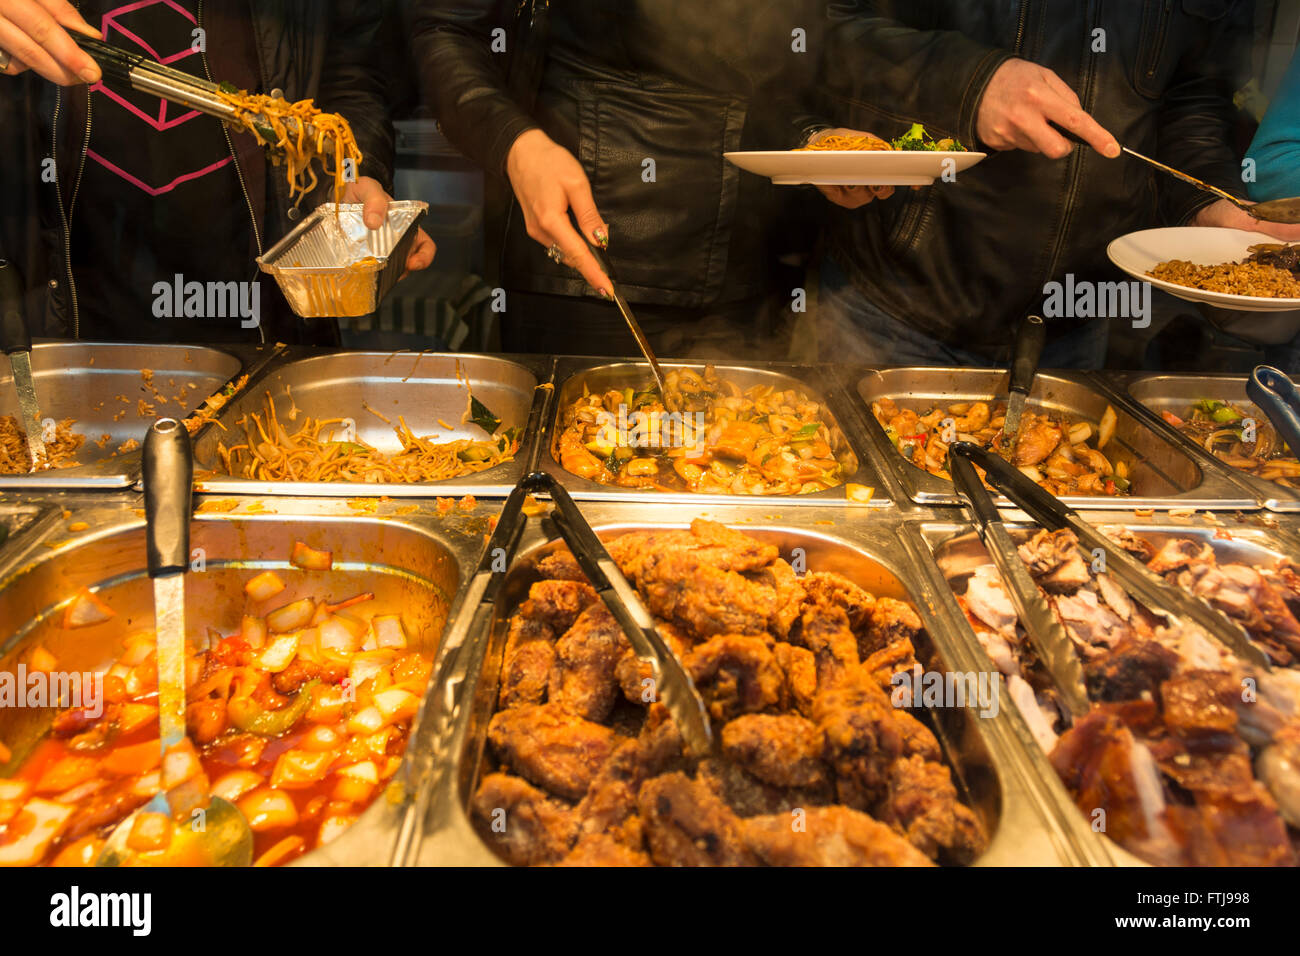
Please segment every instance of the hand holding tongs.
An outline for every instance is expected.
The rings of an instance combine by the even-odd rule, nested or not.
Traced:
[[[73,39],[101,66],[104,79],[126,84],[135,89],[213,116],[227,123],[238,132],[248,130],[237,118],[238,108],[220,95],[221,87],[215,83],[158,63],[140,54],[125,50],[100,40],[76,34]],[[270,131],[271,124],[265,116],[258,114],[252,118],[252,124]],[[296,134],[298,119],[286,116],[282,121],[289,133]],[[308,122],[302,134],[313,141],[317,135],[316,126]],[[332,150],[333,135],[325,133],[326,153]]]
[[[1288,446],[1292,455],[1300,454],[1300,392],[1289,377],[1276,368],[1261,365],[1254,369],[1247,383],[1247,392],[1252,401],[1264,411],[1280,437]]]
[[[1226,647],[1242,661],[1265,671],[1272,670],[1268,656],[1253,643],[1242,627],[1200,599],[1171,586],[1129,555],[1105,535],[1081,519],[1076,512],[1002,459],[971,443],[958,441],[949,447],[950,462],[954,465],[954,479],[962,461],[968,466],[972,463],[985,470],[988,483],[1047,530],[1072,529],[1084,550],[1103,553],[1106,570],[1152,611],[1193,623]],[[990,520],[989,513],[998,514],[990,505],[983,517]],[[971,490],[962,492],[972,501],[977,497]],[[967,476],[969,484],[978,486],[978,479]]]
[[[649,364],[665,407],[668,412],[678,411],[669,395],[664,374],[653,349],[626,301],[623,297],[614,281],[607,257],[599,247],[589,241],[584,234],[583,238],[598,265],[608,278],[613,299],[634,337],[643,355]]]

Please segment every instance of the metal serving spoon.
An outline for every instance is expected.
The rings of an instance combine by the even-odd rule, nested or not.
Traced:
[[[1257,220],[1285,224],[1300,224],[1300,197],[1283,198],[1254,203],[1244,200],[1199,179],[1135,151],[1121,144],[1121,151],[1193,186],[1230,202]],[[1075,134],[1052,122],[1053,129],[1061,135],[1075,144],[1091,148],[1091,144]]]
[[[184,580],[189,561],[193,458],[188,430],[174,419],[161,419],[150,428],[143,447],[143,479],[145,499],[148,568],[154,584],[160,736],[164,773],[168,752],[185,738]],[[174,818],[164,783],[148,804],[125,819],[114,830],[96,861],[96,866],[176,865],[182,863],[212,866],[246,866],[251,862],[253,839],[245,817],[234,805],[219,797],[211,797],[199,823],[187,821],[174,825],[171,842],[164,852],[141,854],[127,844],[140,813],[161,813]]]

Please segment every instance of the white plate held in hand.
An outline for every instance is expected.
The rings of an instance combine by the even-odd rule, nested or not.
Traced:
[[[1262,233],[1215,227],[1170,227],[1133,232],[1113,240],[1106,252],[1115,265],[1135,278],[1187,301],[1207,303],[1224,309],[1261,312],[1279,312],[1300,309],[1300,298],[1280,298],[1238,295],[1197,289],[1153,278],[1146,273],[1160,263],[1175,260],[1187,261],[1197,265],[1212,265],[1243,261],[1249,254],[1249,246],[1281,242]]]
[[[736,151],[723,153],[726,159],[742,169],[768,177],[777,185],[835,185],[912,186],[929,185],[947,174],[951,176],[970,168],[985,158],[987,154],[980,152],[914,151],[812,150],[803,151],[787,150],[783,151]]]

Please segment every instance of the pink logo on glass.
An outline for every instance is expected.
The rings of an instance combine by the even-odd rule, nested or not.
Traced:
[[[159,5],[166,6],[193,24],[198,25],[195,16],[173,0],[139,0],[105,12],[101,22],[101,31],[109,43],[125,47],[136,46],[156,62],[169,66],[196,54],[189,45],[179,52],[164,55],[131,30],[119,22],[119,18],[142,9]],[[90,88],[114,101],[129,113],[160,133],[176,128],[203,114],[196,110],[190,110],[177,116],[169,116],[169,111],[179,108],[160,98],[156,114],[147,113],[100,81]],[[200,178],[231,163],[234,157],[229,156],[199,169],[183,174],[160,186],[152,186],[91,149],[87,149],[87,156],[111,172],[152,196],[167,193],[183,183]]]

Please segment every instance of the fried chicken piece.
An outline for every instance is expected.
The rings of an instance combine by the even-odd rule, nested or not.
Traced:
[[[838,607],[848,616],[849,625],[855,632],[865,628],[876,599],[869,593],[841,575],[833,572],[810,572],[803,577],[802,582],[805,593],[804,609]]]
[[[619,742],[617,735],[610,729],[569,713],[553,702],[541,705],[521,705],[496,713],[489,724],[489,741],[502,758],[519,774],[554,794],[577,801],[584,796],[599,769],[610,756]]]
[[[631,703],[645,705],[657,698],[653,684],[653,669],[650,663],[638,658],[634,648],[629,646],[617,663],[615,675],[624,696]],[[666,622],[655,621],[656,630],[680,662],[684,660],[693,644],[677,627]]]
[[[877,600],[869,616],[865,635],[860,639],[858,648],[860,658],[865,659],[872,654],[900,641],[907,641],[910,645],[922,630],[922,622],[913,608],[906,603],[889,597],[882,597]]]
[[[884,692],[892,697],[895,688],[894,675],[898,673],[912,674],[919,669],[912,642],[907,638],[902,638],[882,648],[864,659],[861,667]]]
[[[942,752],[934,733],[920,720],[905,709],[895,708],[895,721],[903,743],[903,755],[908,756],[920,756],[923,760],[939,762],[942,758]]]
[[[499,707],[504,709],[523,704],[538,704],[544,701],[555,654],[555,632],[535,611],[530,601],[525,601],[510,620],[499,693]]]
[[[772,648],[773,654],[785,677],[785,686],[783,699],[805,717],[811,716],[812,704],[817,688],[817,675],[814,655],[808,649],[777,641]]]
[[[757,712],[779,706],[786,680],[766,640],[761,637],[725,634],[716,636],[692,648],[682,663],[707,703],[710,715],[714,720],[725,722],[740,714]]]
[[[823,732],[825,743],[824,759],[834,769],[837,795],[840,802],[852,808],[869,812],[887,794],[889,769],[905,751],[903,728],[897,718],[899,713],[880,689],[865,679],[819,691],[814,703],[813,718]]]
[[[773,814],[787,814],[796,809],[833,804],[835,800],[835,787],[828,774],[817,786],[789,788],[763,782],[729,759],[707,759],[700,762],[696,778],[706,783],[741,818]]]
[[[556,861],[567,854],[574,837],[577,821],[567,804],[553,798],[519,778],[505,773],[493,773],[484,777],[472,800],[473,814],[481,839],[513,865],[534,865]]]
[[[710,787],[701,781],[688,779],[683,773],[669,773],[647,781],[638,794],[638,806],[645,830],[645,838],[654,862],[662,866],[720,866],[755,865],[757,861],[744,842],[741,821]]]
[[[897,760],[890,769],[888,797],[878,813],[881,820],[896,825],[909,842],[929,858],[937,860],[941,857],[963,865],[972,861],[987,847],[987,837],[979,820],[971,810],[960,802],[947,766],[917,755]]]
[[[932,861],[886,825],[861,812],[840,806],[807,808],[800,816],[787,813],[753,817],[742,821],[744,838],[751,851],[765,864],[773,866],[825,866],[848,867],[901,866],[933,866]]]
[[[572,851],[555,865],[561,867],[648,867],[654,865],[648,855],[641,850],[635,849],[606,834],[596,834],[582,838],[574,847]]]
[[[1080,554],[1077,536],[1067,527],[1054,532],[1040,530],[1028,541],[1019,547],[1018,554],[1028,567],[1037,584],[1049,593],[1070,594],[1091,582],[1091,573]]]
[[[837,607],[820,607],[807,610],[802,615],[798,629],[798,640],[814,655],[818,690],[832,687],[857,669],[860,663],[857,638],[850,626],[849,619],[845,611]]]
[[[570,581],[587,583],[587,579],[571,552],[566,547],[562,547],[536,561],[536,568],[541,577],[545,579]]]
[[[823,733],[818,726],[805,718],[793,715],[746,714],[731,721],[722,728],[721,745],[725,756],[762,781],[781,787],[806,787],[815,786],[825,781],[828,769],[822,759],[824,748]]]
[[[573,714],[597,722],[605,720],[611,712],[619,694],[619,686],[615,671],[619,661],[627,651],[628,644],[617,621],[602,602],[589,605],[555,645],[555,654],[548,685],[549,699]]]
[[[1048,458],[1061,442],[1063,433],[1061,427],[1046,416],[1026,411],[1014,455],[1014,463],[1018,468],[1038,464]]]
[[[556,580],[542,580],[531,585],[527,604],[531,606],[531,613],[546,622],[555,634],[562,634],[570,629],[583,611],[600,600],[595,591],[586,581]]]
[[[782,559],[778,559],[768,567],[760,571],[744,574],[747,578],[755,583],[772,587],[775,598],[775,609],[769,622],[769,629],[776,637],[785,638],[800,614],[800,609],[805,597],[805,592],[802,582],[788,562]]]
[[[720,523],[696,518],[688,531],[679,530],[628,532],[606,543],[607,549],[626,577],[635,584],[639,583],[646,559],[667,551],[691,552],[699,562],[709,564],[721,570],[741,573],[758,571],[771,565],[780,558],[777,546],[763,543],[741,532],[735,531]]]

